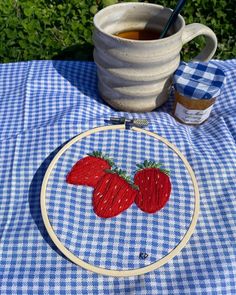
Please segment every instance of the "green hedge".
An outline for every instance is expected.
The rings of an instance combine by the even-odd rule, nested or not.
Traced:
[[[0,3],[0,62],[10,62],[37,59],[67,59],[92,60],[92,41],[93,15],[100,9],[107,5],[119,2],[115,0],[67,0],[63,1],[55,0],[48,1],[42,0],[35,1],[31,0],[2,0]],[[219,44],[218,49],[214,58],[223,59],[236,58],[235,33],[235,27],[233,24],[235,19],[234,6],[233,0],[225,1],[227,0],[193,0],[187,2],[182,14],[185,17],[186,23],[199,22],[207,25],[213,29],[217,35]],[[183,54],[183,59],[188,59],[195,54],[199,47],[203,46],[203,40],[199,37],[196,45],[192,43],[184,47]],[[148,1],[173,8],[177,1],[161,1]]]

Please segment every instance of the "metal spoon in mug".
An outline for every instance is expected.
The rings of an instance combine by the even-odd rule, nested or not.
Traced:
[[[179,0],[175,8],[172,12],[172,13],[165,26],[159,37],[160,39],[165,37],[168,31],[172,24],[174,24],[175,21],[178,15],[182,9],[186,1],[187,0]]]

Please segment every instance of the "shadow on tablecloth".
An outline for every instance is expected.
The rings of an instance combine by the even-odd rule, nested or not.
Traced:
[[[51,248],[53,250],[63,258],[69,260],[56,246],[51,239],[47,231],[43,221],[41,213],[40,200],[41,188],[44,176],[51,162],[60,149],[70,140],[67,141],[53,151],[41,164],[34,175],[30,185],[29,191],[28,202],[29,200],[30,213],[41,235],[45,241]],[[145,286],[145,276],[140,274],[135,280],[135,284],[142,290]],[[133,294],[135,287],[131,286],[124,286],[124,292],[128,294]],[[119,285],[121,278],[114,278],[114,285]],[[122,278],[122,280],[129,282],[129,278]],[[98,273],[93,275],[98,276]],[[75,265],[72,261],[71,263]]]
[[[87,97],[89,97],[91,101],[95,104],[101,105],[102,104],[110,108],[106,103],[101,97],[98,90],[97,83],[98,85],[97,78],[97,71],[96,66],[94,62],[74,61],[64,61],[52,60],[53,67],[56,71],[64,80],[69,82],[71,86],[76,87],[78,91],[77,95],[78,94],[82,94]],[[68,87],[66,83],[64,87]]]
[[[67,259],[59,250],[53,242],[50,237],[47,231],[42,218],[41,212],[40,201],[41,187],[43,180],[45,174],[48,167],[55,156],[58,152],[58,151],[68,142],[64,143],[56,149],[45,159],[37,170],[34,176],[30,185],[29,192],[28,200],[29,202],[30,213],[43,238],[48,245],[61,256],[66,259]]]

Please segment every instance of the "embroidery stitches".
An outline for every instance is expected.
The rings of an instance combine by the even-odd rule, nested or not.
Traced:
[[[163,165],[152,161],[145,160],[143,164],[137,164],[138,169],[134,176],[134,182],[131,181],[130,177],[126,175],[125,171],[121,170],[116,167],[112,168],[114,164],[108,157],[103,155],[101,151],[90,153],[87,157],[86,157],[79,160],[72,168],[66,178],[67,183],[72,184],[90,186],[94,188],[92,200],[93,209],[96,215],[103,218],[109,218],[114,217],[126,210],[135,202],[138,207],[144,212],[149,213],[154,213],[163,208],[169,199],[171,191],[171,184],[168,171],[160,167]]]
[[[145,160],[143,164],[137,165],[139,169],[137,171],[134,177],[134,183],[139,187],[139,191],[137,194],[135,201],[136,205],[143,211],[147,213],[154,213],[158,211],[163,208],[169,199],[171,191],[171,184],[169,176],[169,171],[159,168],[163,165],[150,161]]]
[[[98,183],[93,193],[93,202],[94,212],[100,217],[105,218],[114,217],[129,208],[134,202],[137,193],[137,189],[123,171],[115,169],[113,170],[108,170]]]
[[[105,173],[106,168],[107,169],[111,169],[114,164],[112,160],[110,160],[107,156],[103,155],[101,151],[94,151],[94,152],[85,157],[81,159],[73,166],[71,170],[68,174],[66,178],[67,183],[77,185],[84,185],[88,186],[95,187],[100,179]]]

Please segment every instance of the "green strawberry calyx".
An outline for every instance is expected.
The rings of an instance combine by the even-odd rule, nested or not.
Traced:
[[[106,172],[107,173],[116,174],[122,178],[130,185],[131,185],[132,188],[136,190],[139,190],[139,187],[133,183],[129,175],[127,175],[127,172],[123,170],[116,167],[113,167],[115,168],[105,170]]]
[[[159,169],[159,170],[169,176],[170,175],[170,171],[166,169],[160,167],[164,164],[160,163],[157,163],[153,161],[150,161],[146,160],[141,164],[137,164],[138,170],[137,168],[136,172],[144,170],[144,169],[153,168]]]
[[[114,166],[114,161],[107,156],[108,155],[102,155],[104,154],[100,151],[93,151],[92,153],[88,153],[88,156],[99,158],[100,158],[108,162],[111,167]]]

